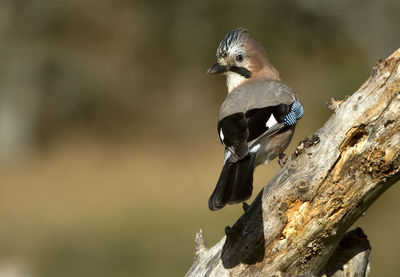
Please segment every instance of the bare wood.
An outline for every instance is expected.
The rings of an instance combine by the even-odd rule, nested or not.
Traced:
[[[346,231],[380,195],[400,178],[400,49],[375,67],[369,79],[350,97],[342,101],[333,100],[329,106],[333,114],[320,130],[300,143],[295,152],[280,171],[263,189],[252,204],[231,228],[226,227],[226,236],[210,249],[206,247],[201,233],[196,236],[196,260],[186,276],[290,276],[303,274],[321,276],[328,261],[334,252]]]

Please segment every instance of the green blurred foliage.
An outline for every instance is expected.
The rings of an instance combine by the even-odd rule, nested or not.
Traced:
[[[216,213],[209,212],[206,203],[218,176],[222,159],[222,151],[216,132],[218,107],[227,94],[223,78],[205,75],[206,68],[215,62],[215,50],[225,33],[236,27],[246,27],[263,45],[285,82],[296,90],[305,108],[305,113],[288,152],[292,151],[298,141],[321,127],[330,115],[324,104],[332,97],[339,99],[351,94],[367,79],[377,59],[386,57],[400,46],[400,5],[397,0],[322,2],[313,0],[251,1],[188,1],[86,0],[82,1],[50,0],[5,0],[0,3],[0,148],[0,215],[3,221],[0,230],[0,277],[4,260],[27,269],[32,276],[182,276],[192,264],[194,234],[200,228],[204,228],[206,241],[211,245],[223,236],[224,226],[232,224],[242,211],[238,206],[228,207]],[[396,185],[372,206],[367,216],[359,220],[372,244],[372,276],[397,276],[400,268],[396,261],[395,251],[400,245],[397,235],[400,225],[395,219],[396,201],[400,193]],[[277,164],[257,169],[255,193],[278,169]]]

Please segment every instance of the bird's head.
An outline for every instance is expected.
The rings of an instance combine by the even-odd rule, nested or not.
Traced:
[[[220,43],[216,53],[217,58],[217,62],[208,69],[207,73],[214,74],[221,73],[225,75],[229,92],[245,82],[251,79],[262,77],[279,80],[280,79],[279,74],[271,64],[262,46],[254,39],[249,36],[249,33],[246,29],[238,28],[226,34]]]

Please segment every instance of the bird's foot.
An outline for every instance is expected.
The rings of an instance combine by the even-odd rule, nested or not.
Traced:
[[[242,206],[245,213],[246,212],[250,206],[251,205],[249,205],[245,202],[244,201]]]
[[[280,155],[279,153],[278,159],[279,157],[278,162],[281,168],[284,166],[288,159],[288,156],[286,154],[282,153]]]

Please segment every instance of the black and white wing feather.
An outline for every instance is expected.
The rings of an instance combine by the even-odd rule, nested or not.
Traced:
[[[291,105],[283,104],[278,104],[280,105],[269,107],[252,109],[244,113],[236,113],[226,117],[219,121],[218,126],[218,132],[222,143],[232,152],[232,156],[229,158],[231,162],[242,159],[252,150],[251,147],[256,144],[257,141],[264,139],[280,131],[289,125],[285,125],[285,119],[291,111]]]

